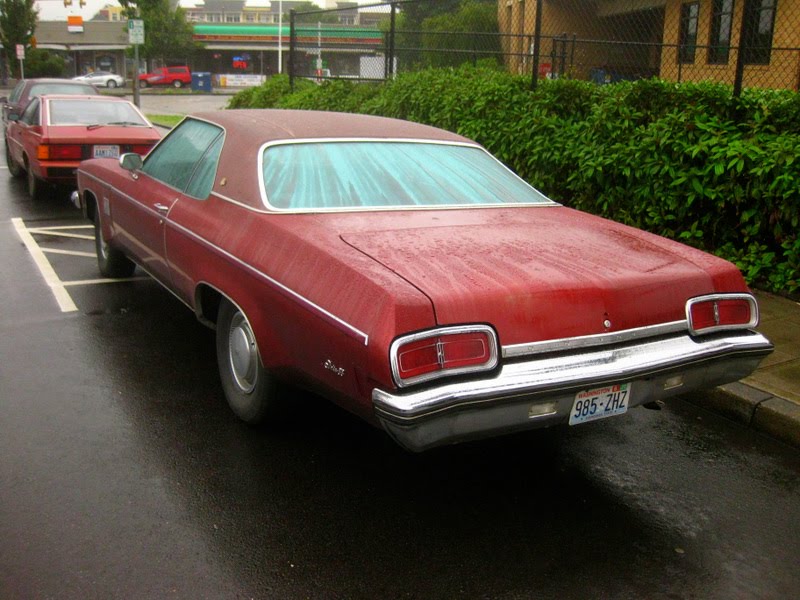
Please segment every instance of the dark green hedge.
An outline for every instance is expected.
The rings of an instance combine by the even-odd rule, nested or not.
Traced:
[[[377,114],[416,121],[452,130],[478,141],[536,187],[558,201],[700,247],[736,262],[750,283],[778,293],[800,292],[800,94],[788,91],[746,90],[740,98],[733,97],[729,86],[707,83],[674,84],[654,79],[603,86],[570,80],[543,81],[535,92],[528,91],[529,79],[490,69],[467,67],[424,71],[403,75],[388,84],[374,85],[340,81],[317,85],[304,81],[291,94],[286,77],[278,77],[232,98],[231,106],[316,109]]]

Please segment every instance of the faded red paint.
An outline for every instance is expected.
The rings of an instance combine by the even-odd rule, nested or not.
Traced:
[[[462,140],[459,136],[407,123],[332,115],[281,113],[282,125],[267,120],[259,111],[229,111],[201,116],[225,126],[227,137],[213,191],[241,204],[213,195],[203,202],[177,195],[166,220],[133,204],[151,204],[164,194],[144,174],[138,181],[112,161],[91,161],[82,168],[79,187],[97,197],[112,197],[111,238],[197,312],[199,287],[207,285],[223,293],[245,311],[256,334],[264,366],[327,394],[348,409],[372,421],[371,389],[394,387],[389,366],[389,345],[397,336],[445,324],[489,323],[497,332],[501,346],[621,330],[682,320],[687,298],[709,293],[747,291],[744,281],[735,266],[700,251],[640,231],[559,206],[410,211],[374,211],[320,214],[282,214],[263,212],[256,177],[257,150],[265,141],[294,137],[375,137],[377,122],[381,136]],[[136,199],[127,203],[113,197],[117,193]]]

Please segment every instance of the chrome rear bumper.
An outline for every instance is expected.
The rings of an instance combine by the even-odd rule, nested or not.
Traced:
[[[611,383],[632,382],[630,407],[698,389],[712,387],[741,379],[754,371],[761,360],[773,350],[772,344],[761,334],[751,331],[741,331],[695,339],[687,334],[636,341],[627,344],[527,357],[518,361],[504,363],[498,371],[483,379],[473,379],[401,392],[389,392],[375,388],[371,395],[376,416],[386,431],[402,446],[413,451],[421,451],[441,445],[567,422],[576,393]]]

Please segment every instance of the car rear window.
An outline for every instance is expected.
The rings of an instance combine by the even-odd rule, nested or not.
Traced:
[[[99,95],[99,92],[93,86],[89,85],[53,83],[45,83],[32,86],[28,96],[33,97],[48,94],[55,95],[59,94],[72,95]]]
[[[49,125],[107,125],[111,124],[137,126],[149,126],[148,122],[139,114],[133,106],[127,102],[81,99],[51,99],[49,103]]]
[[[307,210],[498,205],[509,204],[553,204],[550,200],[522,180],[481,147],[462,144],[378,140],[374,141],[334,141],[287,143],[265,146],[261,156],[262,189],[269,207],[280,210]]]

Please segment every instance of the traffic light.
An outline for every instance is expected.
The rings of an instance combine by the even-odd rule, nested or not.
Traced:
[[[79,3],[80,7],[84,7],[86,4],[86,0],[79,0]]]
[[[67,7],[72,5],[72,0],[63,0],[64,6]]]
[[[37,46],[37,41],[35,37],[33,35],[30,39],[30,44],[31,48],[36,48]]]

